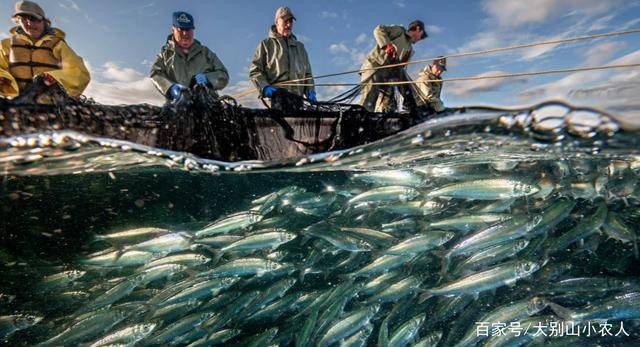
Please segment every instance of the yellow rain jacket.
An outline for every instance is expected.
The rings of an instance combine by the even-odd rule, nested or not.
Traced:
[[[65,41],[65,33],[57,28],[50,28],[41,38],[34,42],[24,33],[20,27],[15,27],[10,32],[12,37],[2,40],[0,47],[0,95],[7,97],[14,97],[31,84],[32,79],[41,74],[46,73],[56,80],[61,87],[71,96],[80,96],[90,81],[90,75],[83,61],[68,45]]]

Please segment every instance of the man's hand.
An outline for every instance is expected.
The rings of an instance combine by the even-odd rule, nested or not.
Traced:
[[[45,73],[44,75],[43,73],[43,80],[45,85],[49,87],[54,85],[58,83],[57,82],[51,75]]]
[[[197,84],[204,85],[208,84],[209,82],[208,78],[205,74],[201,73],[194,75],[194,78]]]
[[[277,91],[278,89],[279,88],[269,85],[267,86],[265,86],[263,90],[263,95],[266,97],[272,97],[273,93]]]
[[[309,101],[313,102],[317,102],[317,99],[315,90],[310,90],[307,97]]]
[[[181,95],[183,90],[187,89],[188,88],[184,86],[176,83],[171,86],[168,93],[168,98],[172,100],[176,100],[180,98]]]
[[[395,59],[397,58],[397,51],[395,45],[392,44],[394,43],[390,43],[386,45],[385,50],[386,54],[390,56]]]

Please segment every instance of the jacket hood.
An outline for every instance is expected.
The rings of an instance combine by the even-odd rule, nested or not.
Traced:
[[[173,39],[173,35],[171,34],[169,34],[167,38],[166,47],[170,50],[175,51],[176,47],[176,44],[174,40]],[[196,39],[194,39],[194,44],[192,48],[193,50],[202,46],[200,42]]]
[[[269,38],[283,38],[285,37],[277,33],[275,25],[272,25],[269,30],[268,35]],[[293,38],[293,40],[297,41],[297,37],[292,33],[289,38]]]

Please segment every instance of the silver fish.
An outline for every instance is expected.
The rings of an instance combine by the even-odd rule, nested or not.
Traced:
[[[15,332],[19,330],[23,330],[31,327],[42,321],[43,317],[30,314],[13,314],[15,315],[0,316],[0,342],[6,339]]]
[[[354,174],[351,178],[353,180],[383,186],[406,186],[415,188],[421,186],[425,178],[422,174],[409,170],[384,170],[380,171],[374,171]]]
[[[365,202],[390,202],[399,201],[403,202],[411,200],[418,196],[419,192],[413,188],[402,186],[387,186],[373,189],[360,194],[352,198],[348,201],[349,205],[354,205]]]
[[[214,235],[226,234],[228,233],[246,228],[262,220],[263,216],[255,212],[249,211],[235,214],[217,221],[194,233],[196,238],[201,238]]]
[[[148,335],[152,333],[155,328],[158,324],[156,323],[142,323],[126,327],[108,335],[90,345],[90,347],[97,347],[119,343],[129,344],[132,345],[148,336]]]
[[[293,233],[277,231],[275,231],[257,234],[244,238],[224,247],[220,250],[221,252],[254,250],[269,249],[274,249],[285,243],[289,242],[297,237],[297,235]]]
[[[124,247],[125,251],[130,250],[144,251],[154,253],[164,253],[168,254],[188,250],[191,243],[191,236],[184,232],[177,232],[168,234],[140,243]]]
[[[440,287],[433,288],[426,290],[421,299],[423,301],[430,296],[441,295],[454,295],[471,294],[476,295],[481,292],[512,284],[518,280],[529,276],[540,268],[542,264],[532,261],[514,261],[509,263],[501,264],[492,268],[485,270],[446,284]]]
[[[427,194],[428,197],[446,197],[477,200],[495,200],[508,199],[527,196],[535,194],[541,189],[535,185],[512,179],[495,178],[482,180],[469,181],[451,184],[432,191]]]
[[[396,331],[391,334],[389,341],[389,346],[402,347],[408,345],[417,335],[419,330],[424,322],[426,318],[426,314],[421,314],[412,318],[400,326]]]
[[[327,347],[336,342],[360,330],[364,326],[368,324],[371,319],[379,309],[380,305],[373,305],[375,306],[366,307],[360,310],[354,312],[337,322],[329,329],[318,343],[318,346],[323,347]]]
[[[161,228],[150,227],[146,228],[139,228],[116,232],[108,234],[96,235],[95,238],[97,240],[107,241],[115,243],[125,243],[125,244],[137,242],[150,239],[156,237],[169,233],[169,230],[163,229]]]
[[[396,255],[406,255],[419,253],[431,250],[444,244],[451,240],[456,235],[451,232],[443,232],[433,231],[426,233],[417,235],[409,238],[384,251],[385,254]]]

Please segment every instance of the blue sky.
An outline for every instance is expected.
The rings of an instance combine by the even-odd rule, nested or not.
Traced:
[[[65,31],[71,47],[86,60],[92,72],[92,82],[86,94],[103,103],[162,102],[162,98],[153,88],[147,78],[149,67],[168,35],[173,11],[184,10],[193,14],[196,22],[196,38],[216,52],[230,72],[231,83],[224,93],[235,94],[249,87],[247,70],[255,48],[273,22],[275,8],[284,4],[290,6],[298,19],[293,31],[306,46],[315,75],[351,70],[358,67],[373,44],[372,31],[377,24],[406,24],[419,17],[427,24],[429,38],[417,44],[415,59],[447,54],[487,49],[544,40],[607,32],[640,27],[640,0],[482,0],[478,1],[360,0],[290,1],[182,1],[146,0],[139,1],[45,0],[40,2],[55,26]],[[590,72],[526,78],[450,83],[444,85],[443,98],[447,105],[479,104],[512,105],[530,104],[543,99],[562,98],[581,104],[598,104],[615,110],[640,109],[640,72],[638,67],[626,70]],[[547,70],[581,66],[640,62],[640,33],[624,36],[522,50],[487,56],[449,59],[449,71],[442,77],[458,77],[497,73]],[[0,13],[6,14],[0,30],[0,37],[5,37],[12,25],[9,14],[13,13],[14,0],[0,0]],[[328,98],[338,93],[340,88],[319,88],[320,98]],[[317,82],[358,82],[357,74]],[[253,95],[240,101],[245,105],[258,105]],[[410,66],[413,76],[423,64]]]

